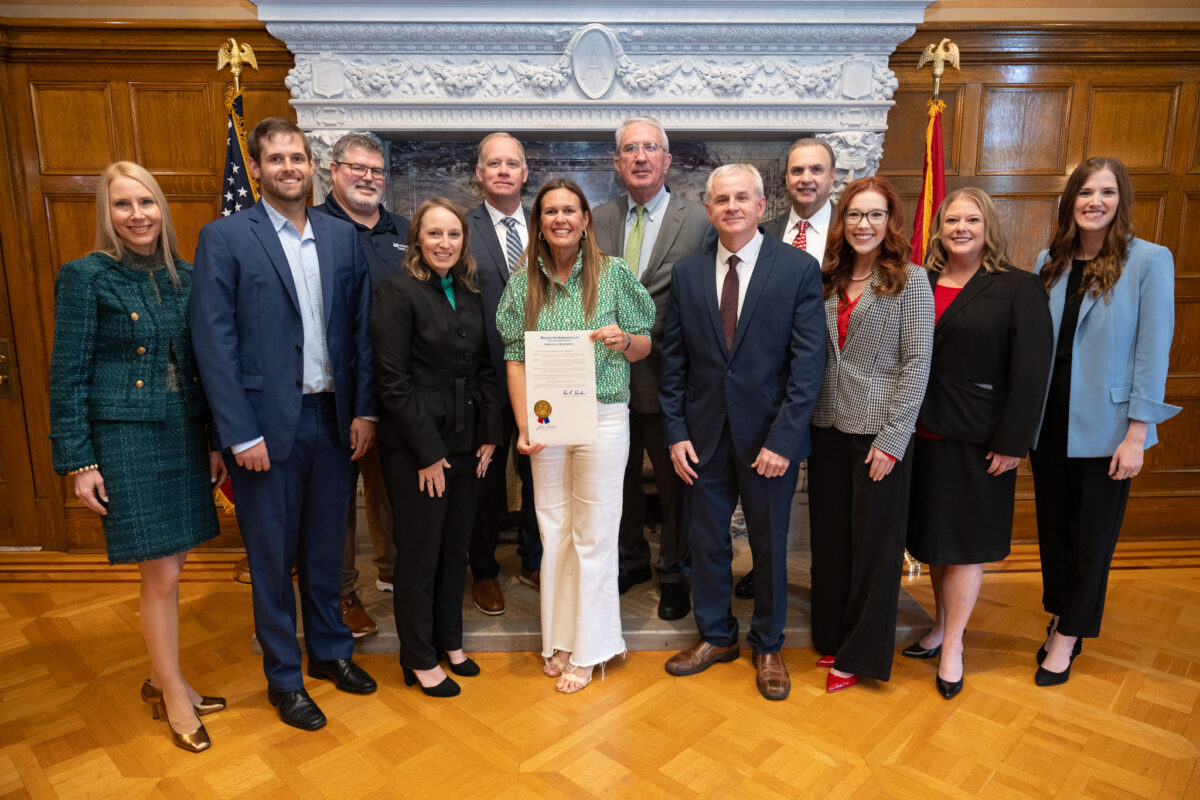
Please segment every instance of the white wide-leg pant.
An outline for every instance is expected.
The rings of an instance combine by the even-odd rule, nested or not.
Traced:
[[[618,533],[622,510],[623,475],[629,448],[629,428],[627,404],[598,404],[598,441],[592,445],[550,446],[531,457],[536,512],[543,545],[541,569],[541,616],[544,657],[549,657],[557,650],[570,651],[572,663],[585,667],[603,662],[626,650],[622,635],[618,583]]]

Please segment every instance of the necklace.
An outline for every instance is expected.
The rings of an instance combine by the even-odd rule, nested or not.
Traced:
[[[856,277],[850,276],[849,280],[853,282],[859,282],[864,281],[870,278],[870,272],[868,274],[862,277]]]

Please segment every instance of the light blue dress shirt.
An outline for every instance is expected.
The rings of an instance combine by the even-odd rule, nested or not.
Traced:
[[[334,384],[326,337],[321,279],[316,244],[311,225],[307,220],[303,233],[265,201],[263,205],[276,232],[288,262],[296,292],[302,322],[303,340],[303,394],[333,391]],[[253,440],[233,446],[230,450],[236,455],[264,440],[261,436]]]
[[[638,265],[629,265],[639,279],[648,265],[669,201],[669,193],[664,185],[658,193],[645,204],[643,241]],[[635,201],[630,196],[625,225],[623,244],[628,241],[629,235],[637,218]],[[624,256],[623,252],[610,255]]]

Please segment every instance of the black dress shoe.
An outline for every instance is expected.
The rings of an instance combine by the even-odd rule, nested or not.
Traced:
[[[649,581],[652,576],[651,570],[648,566],[640,570],[619,570],[618,575],[618,586],[619,594],[623,595],[631,588],[635,585]]]
[[[312,678],[332,680],[339,690],[357,694],[367,694],[375,692],[377,688],[376,681],[372,678],[350,658],[336,659],[328,661],[319,661],[309,658],[307,670],[308,674]]]
[[[304,689],[294,691],[281,692],[273,690],[268,690],[268,698],[272,705],[277,707],[281,719],[284,723],[297,728],[310,731],[319,729],[326,724],[326,717]]]
[[[420,683],[414,671],[406,667],[402,667],[405,685],[410,686],[417,684],[424,694],[431,697],[446,698],[460,695],[461,688],[454,680],[447,676],[442,682],[432,687],[426,687]]]
[[[942,648],[942,644],[927,649],[920,646],[920,639],[902,650],[902,655],[910,658],[919,659],[932,659],[939,656]]]
[[[958,681],[952,682],[947,681],[938,676],[936,678],[936,685],[939,692],[947,700],[951,699],[959,693],[963,686],[963,680],[961,677]]]
[[[661,585],[661,595],[658,607],[658,615],[660,619],[669,621],[681,619],[689,613],[691,609],[687,582],[678,582],[676,583],[665,583]]]
[[[754,571],[752,569],[739,579],[735,585],[734,592],[735,596],[742,599],[754,599]]]
[[[468,657],[462,662],[455,664],[450,659],[448,653],[442,653],[449,666],[450,671],[456,675],[464,677],[471,677],[478,676],[481,672],[478,664]]]
[[[1048,655],[1043,643],[1038,650],[1036,656],[1037,664],[1040,666]],[[1082,637],[1077,637],[1077,639],[1073,649],[1071,658],[1073,659],[1082,653]]]
[[[1070,663],[1067,668],[1061,672],[1054,672],[1039,666],[1035,674],[1035,684],[1042,687],[1056,686],[1066,683],[1069,678],[1071,666]]]

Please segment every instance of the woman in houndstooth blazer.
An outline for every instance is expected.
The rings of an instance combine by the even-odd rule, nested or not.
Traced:
[[[899,197],[887,178],[865,177],[846,186],[829,234],[823,269],[827,329],[826,370],[814,412],[809,477],[812,566],[812,626],[814,646],[823,654],[817,665],[830,667],[826,690],[836,691],[856,685],[858,675],[887,681],[891,671],[901,564],[905,538],[914,426],[925,391],[931,357],[934,322],[934,299],[923,269],[911,263]]]

